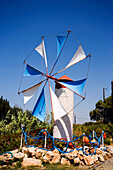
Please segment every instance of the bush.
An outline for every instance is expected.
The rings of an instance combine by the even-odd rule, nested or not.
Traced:
[[[110,139],[105,139],[104,142],[105,144],[110,145],[111,145],[111,143]]]

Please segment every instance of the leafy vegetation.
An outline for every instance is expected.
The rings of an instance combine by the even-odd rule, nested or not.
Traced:
[[[103,121],[105,123],[111,122],[112,118],[112,97],[110,96],[107,98],[106,98],[104,102],[101,100],[96,103],[96,108],[92,111],[91,111],[89,115],[91,120],[99,121]]]
[[[0,102],[0,113],[1,117],[0,126],[0,153],[18,148],[20,147],[21,134],[22,132],[21,125],[24,124],[25,126],[24,128],[26,132],[30,135],[35,136],[43,129],[47,129],[50,133],[52,136],[53,127],[53,123],[49,121],[51,116],[52,115],[48,115],[45,122],[43,123],[38,120],[38,119],[31,115],[32,114],[28,111],[23,112],[23,111],[20,107],[19,109],[16,105],[14,108],[11,108],[8,101],[3,99],[3,97],[1,97]],[[98,137],[100,137],[103,130],[106,134],[107,138],[105,141],[106,144],[110,144],[111,143],[110,139],[113,138],[113,124],[110,123],[110,122],[107,124],[105,124],[101,121],[97,122],[91,123],[93,122],[86,123],[82,125],[74,125],[73,128],[73,135],[79,136],[78,137],[84,133],[88,136],[92,134],[93,129],[96,133]],[[58,142],[56,139],[55,141],[55,145],[61,149],[65,147],[66,147],[66,142],[64,139],[64,142]],[[40,139],[36,144],[36,146],[41,147],[45,146],[44,145],[44,143],[43,139]],[[48,149],[52,148],[52,139],[48,139],[47,141],[47,145]],[[80,139],[76,142],[76,146],[82,146],[83,142],[83,138],[81,139]],[[32,145],[37,140],[29,139],[28,140],[28,145]],[[103,106],[101,103],[101,102],[97,103],[96,106],[102,110]],[[111,100],[110,98],[105,101],[106,103],[106,108],[107,108]],[[3,110],[3,112],[5,116],[3,116],[2,112]],[[6,113],[4,113],[4,108],[5,110]],[[25,143],[22,144],[25,145]]]

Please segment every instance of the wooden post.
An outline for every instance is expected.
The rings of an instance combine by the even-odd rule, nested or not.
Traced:
[[[102,149],[104,146],[104,139],[103,135],[104,131],[102,131]]]
[[[46,132],[45,137],[45,142],[44,147],[46,150],[46,144],[47,132],[45,131]],[[45,130],[47,130],[46,128]]]
[[[113,125],[113,80],[111,83],[111,90],[112,102],[112,114],[111,118],[112,118],[111,122]]]
[[[93,140],[95,136],[94,131],[93,129]]]

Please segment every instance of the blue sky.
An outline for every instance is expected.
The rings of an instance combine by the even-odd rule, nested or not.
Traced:
[[[18,94],[18,89],[21,77],[23,61],[31,51],[38,42],[42,35],[47,35],[65,31],[70,29],[73,33],[81,43],[86,51],[92,55],[89,75],[88,79],[87,94],[86,100],[79,105],[75,110],[77,117],[77,123],[81,123],[90,120],[88,116],[90,111],[94,108],[96,102],[101,99],[103,87],[109,87],[109,88],[106,92],[106,97],[111,94],[110,83],[113,79],[113,13],[113,0],[59,0],[55,1],[51,0],[44,0],[40,1],[36,0],[23,0],[10,1],[6,0],[4,1],[0,1],[0,96],[2,96],[6,99],[8,99],[12,107],[16,105],[23,107]]]

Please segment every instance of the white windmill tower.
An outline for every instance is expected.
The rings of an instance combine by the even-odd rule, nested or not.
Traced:
[[[69,140],[73,140],[70,138],[72,137],[73,129],[73,117],[74,111],[73,113],[74,101],[74,93],[70,90],[64,86],[60,84],[57,82],[56,81],[55,88],[55,93],[63,107],[68,114],[62,117],[58,120],[55,123],[54,129],[53,131],[54,137],[61,138],[65,138]],[[61,77],[57,80],[60,82],[60,81],[63,82],[67,82],[74,81],[67,76],[65,75]]]

